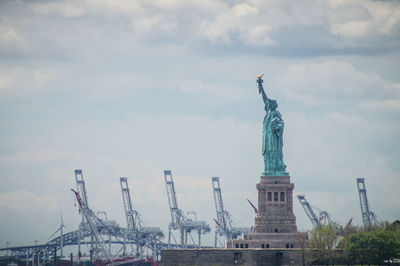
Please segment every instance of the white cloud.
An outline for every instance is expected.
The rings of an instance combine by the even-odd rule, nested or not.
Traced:
[[[240,87],[229,87],[225,84],[217,83],[207,83],[200,80],[183,80],[178,82],[178,89],[186,94],[204,94],[208,96],[221,98],[225,99],[236,100],[242,99],[248,95],[245,89]]]
[[[385,35],[389,36],[395,34],[397,29],[399,28],[400,20],[400,7],[397,1],[363,1],[356,0],[352,1],[332,1],[330,2],[333,9],[332,12],[330,24],[330,29],[333,34],[340,35],[350,39],[356,39],[367,36],[380,35]],[[347,12],[351,12],[349,16],[346,16]]]
[[[24,41],[24,38],[20,35],[22,34],[18,33],[16,29],[8,25],[1,25],[0,23],[0,43],[5,42],[20,43]]]
[[[264,26],[260,25],[261,26],[256,26],[248,30],[245,37],[244,38],[246,43],[249,44],[257,46],[262,46],[267,45],[276,44],[276,41],[272,40],[267,34],[271,31],[271,27],[267,25]]]
[[[277,1],[241,1],[229,4],[223,1],[159,1],[113,1],[105,0],[99,1],[87,0],[51,3],[29,3],[33,11],[38,17],[40,23],[47,24],[45,28],[53,21],[63,17],[67,19],[64,23],[57,26],[78,27],[79,31],[72,33],[74,35],[85,29],[87,33],[96,29],[96,34],[118,36],[126,35],[130,41],[148,46],[159,46],[168,43],[183,44],[187,47],[196,42],[205,40],[211,47],[215,44],[232,46],[243,45],[250,49],[254,47],[272,47],[278,50],[287,47],[294,49],[300,49],[310,46],[327,48],[380,47],[384,47],[396,45],[392,40],[398,38],[398,30],[400,23],[400,7],[397,2],[373,1],[305,1],[297,2]],[[57,38],[57,32],[47,37],[51,43],[53,38]],[[65,36],[61,37],[61,45],[68,44]],[[381,42],[382,36],[389,37],[390,41]],[[293,31],[302,32],[312,32],[305,34],[292,34]],[[39,33],[46,36],[46,30]],[[68,32],[67,28],[58,32]],[[85,43],[86,34],[81,41]],[[95,25],[102,25],[98,29]]]
[[[55,79],[58,75],[57,70],[50,68],[46,68],[22,66],[9,67],[5,66],[0,66],[0,93],[3,93],[3,95],[12,96],[18,95],[19,96],[27,96],[50,89],[46,86],[48,86],[49,82]]]
[[[72,18],[79,17],[85,14],[85,11],[82,5],[78,5],[70,3],[43,3],[39,5],[34,5],[33,8],[34,11],[40,14],[49,15],[60,15],[67,18]]]
[[[176,35],[178,28],[178,23],[175,18],[171,17],[156,15],[151,16],[146,16],[139,18],[132,18],[133,29],[135,30],[135,34],[139,34],[141,36],[149,37],[149,35],[157,34],[158,35],[172,35],[172,36]]]
[[[1,71],[0,74],[0,90],[7,90],[5,89],[9,88],[13,81],[12,77],[11,77],[7,71]]]
[[[52,161],[59,160],[64,160],[71,156],[71,153],[58,150],[35,150],[31,151],[26,151],[18,152],[12,155],[8,156],[0,156],[0,158],[8,163],[17,164],[23,163],[25,164],[48,163]]]
[[[27,190],[18,190],[16,191],[8,192],[4,193],[0,193],[0,210],[6,207],[10,209],[17,210],[22,212],[27,211],[39,211],[43,210],[50,211],[54,211],[58,209],[57,198],[53,195],[39,195]]]
[[[400,111],[400,100],[398,99],[395,99],[391,100],[382,100],[384,101],[370,100],[364,101],[358,105],[360,106],[360,107],[366,110],[383,112],[388,111]]]
[[[275,41],[270,38],[270,32],[275,29],[268,21],[268,19],[261,22],[254,18],[260,15],[257,6],[252,3],[239,3],[231,7],[226,5],[220,10],[214,10],[214,14],[211,19],[205,18],[201,20],[199,35],[208,39],[213,43],[217,43],[221,42],[229,45],[237,38],[247,44],[253,46],[262,46],[275,44]]]
[[[343,61],[330,60],[319,63],[303,64],[294,64],[287,68],[276,80],[276,87],[282,89],[284,94],[291,100],[299,101],[308,106],[322,106],[339,102],[357,104],[361,101],[372,99],[376,101],[383,100],[387,100],[393,97],[398,97],[398,93],[395,84],[390,84],[375,73],[365,73],[358,70],[350,63]]]
[[[212,20],[206,18],[203,22],[201,29],[200,34],[214,42],[220,41],[226,44],[231,44],[232,38],[239,37],[245,44],[257,46],[272,45],[277,43],[270,34],[281,32],[284,35],[283,31],[290,27],[315,27],[326,28],[329,33],[340,36],[342,40],[352,45],[357,44],[353,41],[365,36],[379,39],[381,35],[390,36],[396,36],[400,23],[400,7],[397,2],[393,1],[389,2],[379,1],[355,1],[335,1],[329,2],[303,1],[300,3],[289,3],[285,1],[249,1],[230,6],[226,5],[221,9],[215,12]],[[316,35],[312,42],[318,42]]]

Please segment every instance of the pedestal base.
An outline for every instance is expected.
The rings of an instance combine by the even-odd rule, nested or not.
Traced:
[[[238,239],[227,242],[227,248],[302,248],[306,246],[308,238],[306,233],[297,232],[293,233],[252,233],[254,232],[245,234],[243,239]]]

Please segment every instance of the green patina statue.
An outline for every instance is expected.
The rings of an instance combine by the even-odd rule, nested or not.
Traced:
[[[258,82],[259,93],[262,94],[263,100],[264,101],[266,114],[264,118],[263,125],[263,139],[262,152],[264,159],[264,172],[261,174],[264,176],[288,176],[289,174],[285,171],[286,167],[283,161],[283,140],[284,122],[280,113],[277,109],[278,105],[276,100],[270,99],[267,96],[262,85],[263,81],[263,75],[258,75],[257,84]]]

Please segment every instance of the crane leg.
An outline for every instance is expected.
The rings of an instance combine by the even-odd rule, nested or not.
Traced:
[[[189,234],[186,230],[185,235],[185,248],[187,248],[188,236]]]
[[[170,248],[171,232],[171,230],[169,227],[168,241],[168,248]]]
[[[185,246],[185,233],[184,229],[182,229],[180,230],[181,242],[181,247],[184,248]]]
[[[201,246],[201,230],[198,230],[198,248],[202,247]]]

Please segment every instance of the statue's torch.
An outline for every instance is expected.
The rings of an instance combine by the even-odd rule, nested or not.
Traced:
[[[259,91],[260,95],[262,90],[262,85],[263,81],[262,79],[264,75],[265,74],[260,74],[256,77],[258,78],[257,80]]]

